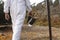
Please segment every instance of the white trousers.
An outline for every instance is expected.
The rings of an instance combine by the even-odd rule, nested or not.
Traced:
[[[24,8],[25,9],[21,9],[18,13],[14,14],[11,14],[12,22],[12,29],[13,31],[12,40],[20,40],[21,32],[24,21],[26,13],[26,9]],[[15,15],[15,16],[14,17],[14,15]]]

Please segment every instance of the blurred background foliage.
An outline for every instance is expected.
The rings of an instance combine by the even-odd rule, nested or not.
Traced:
[[[35,15],[38,15],[38,18],[34,24],[35,25],[39,25],[43,26],[41,25],[46,26],[48,25],[48,21],[47,17],[48,19],[47,11],[46,0],[44,0],[44,1],[36,5],[34,3],[32,7],[33,11],[32,14],[33,12],[37,14]],[[50,0],[50,6],[51,18],[51,22],[52,26],[60,26],[60,0],[55,0],[53,4],[52,0]],[[6,22],[5,18],[4,18],[3,5],[4,4],[2,0],[0,2],[0,24],[5,24]],[[28,11],[27,13],[25,21],[25,25],[27,23]],[[11,21],[9,22],[10,23],[11,23]],[[7,22],[7,23],[8,23],[8,22]]]

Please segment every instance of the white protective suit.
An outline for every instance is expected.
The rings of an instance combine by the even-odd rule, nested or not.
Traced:
[[[10,11],[10,13],[12,21],[12,25],[13,33],[12,40],[20,40],[20,37],[22,26],[23,25],[26,13],[26,9],[28,9],[28,11],[31,11],[32,10],[30,5],[30,1],[28,0],[6,0],[4,3],[4,13],[9,13],[9,9]]]

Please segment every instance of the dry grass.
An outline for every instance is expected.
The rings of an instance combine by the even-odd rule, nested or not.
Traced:
[[[48,29],[49,31],[48,26],[44,27],[46,26],[34,26],[31,28],[27,27],[29,26],[24,26],[22,30],[21,36],[21,40],[49,40],[49,34]],[[6,31],[5,28],[2,32],[1,34],[0,32],[0,40],[11,40],[12,38],[12,30],[9,28],[8,27]],[[53,33],[52,37],[53,35],[53,40],[60,40],[60,28],[58,28],[52,27],[52,35]]]

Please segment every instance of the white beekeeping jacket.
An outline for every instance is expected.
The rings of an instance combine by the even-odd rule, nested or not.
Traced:
[[[24,7],[28,9],[28,11],[31,11],[32,9],[30,3],[30,1],[28,0],[7,0],[5,1],[4,2],[4,11],[5,13],[9,13],[9,10],[10,10],[11,13],[16,13],[16,12],[21,10],[19,9],[23,6],[26,6]],[[9,8],[10,8],[11,9],[9,9]],[[23,9],[22,8],[22,10],[23,10]]]

